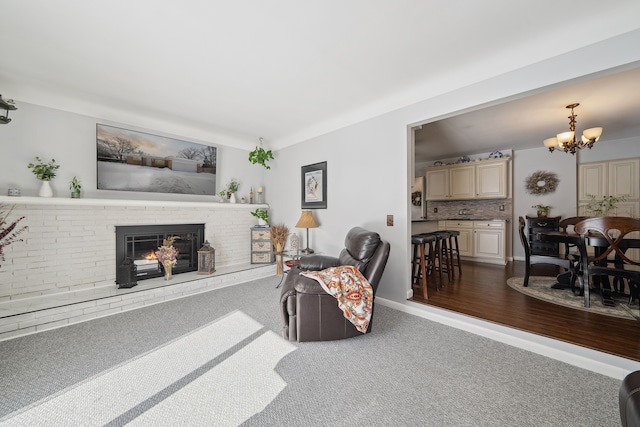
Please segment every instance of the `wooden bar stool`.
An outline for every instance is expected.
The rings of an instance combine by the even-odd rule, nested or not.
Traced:
[[[412,264],[412,288],[421,288],[424,299],[428,299],[427,282],[427,257],[426,246],[428,239],[420,235],[413,235],[412,238],[413,251]]]
[[[457,267],[459,273],[461,276],[461,266],[459,250],[458,237],[460,234],[460,232],[456,230],[441,230],[449,234],[448,243],[448,254],[450,258],[451,262],[452,270],[452,277],[455,277],[455,268]]]
[[[453,262],[450,251],[448,242],[449,242],[451,236],[449,232],[444,230],[439,230],[435,233],[440,237],[440,246],[436,255],[440,258],[438,264],[438,268],[442,271],[446,271],[448,280],[450,283],[453,279]]]
[[[436,271],[438,274],[438,281],[436,285],[436,289],[443,287],[442,276],[442,270],[439,265],[441,259],[438,254],[441,250],[441,236],[436,232],[421,233],[420,236],[426,239],[426,244],[429,246],[428,250],[427,265],[427,274],[435,278]]]

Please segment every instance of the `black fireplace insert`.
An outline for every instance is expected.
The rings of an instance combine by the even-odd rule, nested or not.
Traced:
[[[133,261],[137,269],[137,280],[140,280],[164,276],[163,265],[155,258],[155,250],[163,244],[163,240],[173,236],[178,236],[173,245],[178,251],[177,263],[172,270],[173,274],[177,274],[197,270],[198,249],[204,244],[204,224],[170,224],[166,225],[150,225],[116,226],[116,283],[121,284],[126,280],[118,268],[128,257]]]

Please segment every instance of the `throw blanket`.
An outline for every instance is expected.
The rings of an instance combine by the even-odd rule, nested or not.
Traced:
[[[318,281],[325,291],[336,298],[338,303],[338,307],[343,311],[345,318],[349,320],[360,332],[366,333],[371,318],[373,301],[373,289],[367,280],[357,268],[352,266],[338,266],[319,271],[306,271],[299,274]]]

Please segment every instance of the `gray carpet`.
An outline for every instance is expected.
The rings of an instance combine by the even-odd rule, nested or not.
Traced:
[[[375,312],[372,334],[343,341],[295,344],[297,349],[283,357],[275,370],[287,384],[284,390],[263,410],[243,423],[248,426],[294,425],[457,426],[619,426],[617,399],[620,381],[379,305]],[[280,290],[274,288],[280,277],[275,276],[84,323],[0,343],[0,418],[177,339],[238,309],[279,335],[281,324],[278,302]],[[181,425],[196,425],[186,415]],[[213,402],[222,407],[230,402]],[[226,420],[211,420],[221,424]]]

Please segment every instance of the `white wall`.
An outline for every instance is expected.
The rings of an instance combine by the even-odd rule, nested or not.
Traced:
[[[391,242],[391,256],[378,292],[378,296],[403,302],[410,291],[409,251],[410,247],[409,237],[411,232],[409,189],[413,180],[411,152],[409,145],[408,126],[438,118],[479,105],[509,98],[523,97],[526,93],[543,87],[640,60],[640,52],[635,47],[640,44],[640,31],[635,31],[528,67],[493,78],[345,128],[278,151],[276,166],[266,177],[267,184],[279,187],[277,193],[272,200],[275,217],[293,227],[300,214],[300,166],[326,160],[328,164],[328,209],[315,211],[321,227],[311,231],[311,246],[329,254],[337,254],[347,229],[355,225],[369,227]],[[575,205],[575,182],[575,159],[566,176],[566,160],[557,152],[551,161],[548,157],[551,153],[542,148],[530,151],[543,164],[562,172],[562,192],[550,200],[550,204],[557,206],[557,214],[572,213]],[[535,204],[520,196],[523,192],[514,191],[514,199],[519,200],[514,212],[532,212],[528,206]],[[385,221],[387,214],[395,214],[395,227],[387,227]],[[530,164],[523,155],[513,169],[519,164]],[[516,177],[514,182],[517,187],[520,178]],[[519,153],[514,152],[514,158],[518,159]]]
[[[248,151],[222,145],[216,141],[201,141],[155,131],[151,129],[142,129],[130,124],[114,123],[101,119],[16,101],[18,108],[10,124],[0,126],[0,191],[6,196],[8,188],[19,188],[23,196],[36,196],[40,183],[27,165],[37,156],[47,161],[53,157],[60,166],[57,177],[51,182],[56,197],[69,197],[69,182],[73,176],[78,176],[83,185],[83,198],[110,198],[125,199],[205,201],[214,200],[214,196],[202,196],[159,193],[149,193],[97,190],[96,165],[96,122],[159,135],[177,138],[205,145],[213,145],[218,147],[219,166],[218,175],[218,188],[227,184],[231,177],[239,179],[241,186],[237,196],[247,198],[251,184],[255,188],[263,184],[264,168],[248,163]]]

